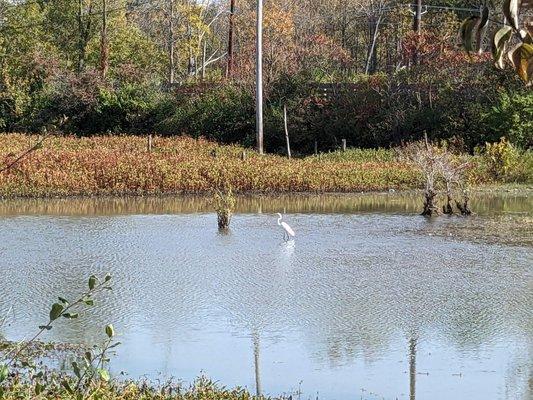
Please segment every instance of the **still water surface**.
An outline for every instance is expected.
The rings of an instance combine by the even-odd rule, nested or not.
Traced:
[[[240,199],[230,234],[220,234],[208,202],[203,198],[26,200],[0,202],[0,314],[13,306],[15,310],[2,334],[12,340],[23,339],[45,321],[49,306],[58,295],[72,296],[84,286],[89,274],[113,274],[115,290],[79,319],[65,322],[47,334],[45,340],[91,343],[102,336],[102,326],[113,322],[122,342],[112,363],[113,372],[133,377],[165,378],[171,376],[189,382],[203,373],[228,386],[242,385],[271,396],[301,391],[301,399],[479,399],[510,399],[528,400],[533,399],[533,198],[524,195],[478,196],[472,204],[478,215],[470,219],[455,217],[429,221],[415,214],[419,206],[415,195],[315,196]],[[284,243],[274,213],[282,210],[297,234],[295,242]]]

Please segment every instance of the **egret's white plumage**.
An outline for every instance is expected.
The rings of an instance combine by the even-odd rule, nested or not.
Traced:
[[[295,233],[293,229],[285,222],[281,222],[283,217],[281,213],[278,213],[279,217],[277,223],[278,221],[278,225],[282,227],[284,230],[284,239],[288,239],[291,237],[295,237]]]

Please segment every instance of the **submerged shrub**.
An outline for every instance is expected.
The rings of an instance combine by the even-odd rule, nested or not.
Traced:
[[[234,211],[236,201],[232,191],[231,186],[226,189],[215,189],[214,199],[215,209],[217,213],[218,227],[221,230],[225,230],[229,229],[231,221],[232,216]]]

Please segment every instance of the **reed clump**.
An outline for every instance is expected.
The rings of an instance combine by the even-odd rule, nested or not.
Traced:
[[[230,226],[232,216],[235,208],[236,200],[231,187],[223,189],[216,189],[214,195],[214,199],[215,209],[217,213],[217,217],[218,225],[219,230],[228,230]]]

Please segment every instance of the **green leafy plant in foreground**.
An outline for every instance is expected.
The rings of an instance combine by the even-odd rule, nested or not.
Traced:
[[[33,362],[25,358],[25,352],[36,343],[43,333],[52,329],[56,321],[62,318],[71,320],[79,317],[79,309],[84,306],[93,306],[95,302],[95,296],[106,290],[113,290],[110,285],[111,276],[107,275],[101,280],[93,274],[88,280],[88,289],[72,302],[63,297],[58,297],[58,301],[51,305],[47,323],[38,327],[38,331],[31,339],[22,342],[15,346],[0,358],[0,400],[4,395],[4,390],[2,386],[10,378],[11,372],[15,373],[18,369],[23,368],[30,370],[35,394],[39,395],[44,391],[44,385],[39,382],[48,380],[42,371],[38,371]],[[119,342],[114,342],[115,333],[113,325],[105,326],[106,341],[100,346],[96,346],[85,352],[82,359],[71,363],[72,370],[76,378],[75,380],[63,379],[61,385],[68,393],[78,399],[87,398],[96,379],[106,382],[110,380],[110,373],[105,367],[109,360],[110,350],[119,345]]]

